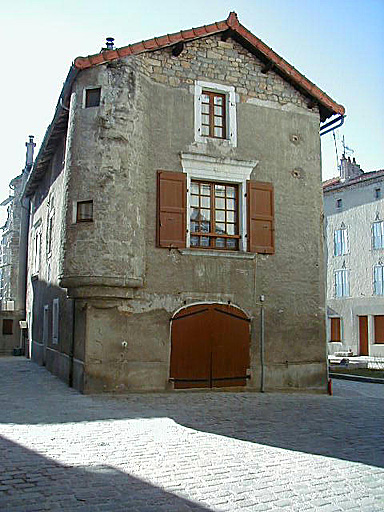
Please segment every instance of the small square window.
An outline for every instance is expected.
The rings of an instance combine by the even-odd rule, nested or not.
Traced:
[[[343,208],[342,207],[342,199],[337,199],[336,203],[336,207],[339,209]]]
[[[85,106],[86,108],[99,106],[100,104],[101,88],[96,88],[92,89],[86,89]]]
[[[2,334],[5,335],[12,335],[13,333],[13,319],[3,319]]]
[[[375,199],[380,199],[381,197],[381,188],[376,188],[375,191]]]
[[[76,222],[78,223],[83,222],[92,222],[93,220],[93,201],[91,200],[89,201],[79,201],[77,204]]]

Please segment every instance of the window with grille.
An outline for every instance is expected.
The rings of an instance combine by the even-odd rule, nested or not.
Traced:
[[[338,298],[344,297],[348,297],[350,293],[349,280],[349,270],[343,269],[335,272],[335,296]]]
[[[226,98],[225,94],[208,91],[203,91],[201,101],[201,136],[225,139],[226,137]]]
[[[372,230],[373,238],[373,249],[380,249],[384,248],[384,221],[380,221],[379,222],[375,222],[374,221]]]
[[[238,187],[233,184],[214,183],[198,181],[191,181],[190,208],[190,247],[239,250],[238,205]]]

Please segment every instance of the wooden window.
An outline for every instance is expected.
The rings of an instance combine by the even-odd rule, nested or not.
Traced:
[[[375,343],[378,344],[384,344],[384,315],[378,315],[374,316],[374,323],[375,339]]]
[[[85,106],[86,108],[99,106],[100,102],[101,92],[101,88],[94,88],[92,89],[87,89],[85,95]]]
[[[248,251],[257,253],[274,254],[275,249],[274,240],[274,196],[273,185],[270,183],[251,181],[247,181],[247,188],[248,246]]]
[[[180,172],[158,171],[157,217],[157,245],[160,247],[168,247],[183,248],[186,244],[186,174]]]
[[[238,189],[237,185],[196,181],[192,181],[190,195],[190,230],[191,234],[190,239],[190,246],[208,249],[216,249],[239,250],[238,208]]]
[[[226,95],[224,94],[204,90],[202,93],[201,106],[201,132],[202,136],[224,139],[226,138]]]
[[[92,222],[93,220],[93,201],[91,200],[89,201],[81,201],[77,202],[76,222],[80,223],[81,222]]]
[[[330,342],[341,342],[341,318],[331,318],[331,337]]]
[[[13,333],[13,319],[3,319],[2,330],[2,334],[5,335],[12,335]]]

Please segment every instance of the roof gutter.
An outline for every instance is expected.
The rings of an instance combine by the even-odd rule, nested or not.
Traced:
[[[344,124],[344,120],[346,116],[342,114],[339,114],[338,116],[320,127],[320,136],[322,136],[340,127]]]
[[[72,86],[80,70],[76,68],[74,64],[72,64],[65,81],[57,103],[54,116],[46,131],[38,153],[32,167],[29,177],[24,186],[22,194],[23,197],[27,197],[29,185],[33,182],[34,176],[34,172],[39,163],[39,160],[43,157],[56,123],[62,110],[69,111],[69,108],[65,105],[68,101],[72,90]]]

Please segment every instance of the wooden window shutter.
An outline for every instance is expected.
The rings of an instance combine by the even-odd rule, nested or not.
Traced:
[[[341,319],[339,318],[331,318],[331,342],[340,342],[341,340]]]
[[[274,244],[274,198],[273,185],[269,183],[253,181],[247,181],[247,212],[248,252],[268,254],[274,254],[275,249]]]
[[[168,247],[184,248],[186,245],[186,174],[181,172],[158,171],[158,190],[157,199],[158,203],[157,216],[157,245],[160,247]]]

